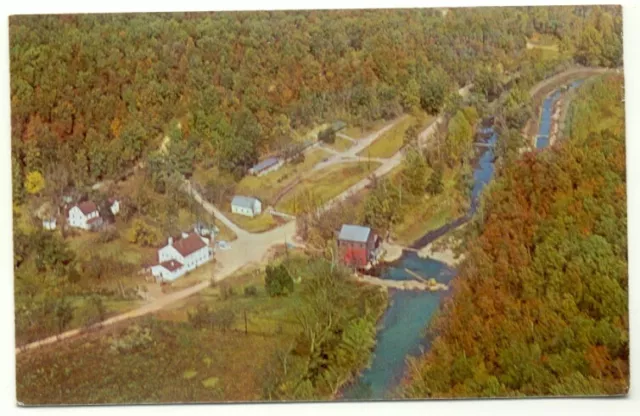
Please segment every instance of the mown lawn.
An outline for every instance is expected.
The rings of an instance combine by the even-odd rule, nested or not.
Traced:
[[[316,173],[306,178],[298,185],[294,191],[286,195],[279,203],[276,207],[277,210],[289,213],[296,214],[298,207],[298,199],[305,193],[310,191],[316,201],[323,204],[327,202],[373,172],[380,164],[376,162],[361,162],[357,163],[351,163],[334,165],[326,169]]]
[[[330,156],[329,152],[319,148],[306,152],[304,161],[298,164],[288,163],[278,170],[259,177],[257,176],[246,176],[238,183],[235,193],[237,194],[257,197],[263,202],[263,206],[272,205],[275,199],[281,191],[296,182],[300,176],[312,169],[317,163]]]

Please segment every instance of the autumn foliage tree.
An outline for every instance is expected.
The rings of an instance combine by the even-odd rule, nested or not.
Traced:
[[[412,363],[405,390],[407,397],[481,397],[537,395],[623,394],[629,389],[628,274],[627,270],[625,148],[622,76],[609,76],[584,87],[578,95],[570,122],[572,134],[567,140],[544,152],[528,154],[505,169],[488,196],[477,236],[467,244],[468,254],[454,283],[454,294],[445,304],[430,330],[434,339],[431,351]]]

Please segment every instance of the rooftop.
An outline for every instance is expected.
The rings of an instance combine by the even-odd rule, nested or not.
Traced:
[[[237,206],[249,209],[252,209],[256,201],[258,201],[256,198],[236,195],[237,196],[234,196],[231,203],[233,206]]]
[[[179,262],[175,260],[169,260],[158,264],[171,272],[177,270],[183,266],[182,263]]]
[[[255,172],[259,172],[268,168],[278,163],[279,163],[280,159],[275,157],[270,157],[260,162],[252,167],[251,170]]]
[[[185,257],[201,249],[207,245],[199,235],[193,232],[191,232],[185,237],[173,242],[173,247],[184,257]]]
[[[359,242],[367,242],[368,239],[371,232],[371,228],[362,226],[345,224],[342,227],[338,238],[341,240]]]
[[[78,203],[76,206],[80,209],[83,214],[87,215],[95,211],[97,211],[97,207],[95,203],[92,201],[89,200]]]

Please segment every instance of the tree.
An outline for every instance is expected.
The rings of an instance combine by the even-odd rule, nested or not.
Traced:
[[[14,154],[12,154],[12,186],[13,194],[12,192],[13,200],[13,204],[19,204],[23,201],[24,195],[24,185],[22,177],[22,169]]]
[[[474,82],[474,88],[481,92],[485,96],[491,101],[500,95],[502,91],[502,85],[500,81],[500,77],[493,68],[486,67],[482,67],[476,76]]]
[[[467,119],[462,111],[458,111],[454,117],[449,120],[448,127],[448,131],[445,146],[445,150],[448,163],[453,166],[459,163],[471,152],[473,144],[473,130]]]
[[[266,266],[265,288],[269,297],[274,297],[285,296],[293,292],[294,288],[294,283],[292,278],[285,266],[281,264],[278,266]]]
[[[45,185],[45,180],[43,176],[40,172],[36,171],[32,171],[27,174],[24,185],[27,192],[32,195],[41,193],[40,192],[44,189]]]
[[[442,193],[444,189],[443,178],[443,170],[441,165],[437,165],[433,170],[429,178],[426,188],[427,192],[432,195],[436,195]]]
[[[410,150],[406,155],[406,164],[402,171],[402,187],[407,193],[407,197],[419,197],[424,195],[427,182],[427,173],[428,167],[424,157],[418,150]]]
[[[402,206],[400,202],[400,197],[401,193],[400,189],[394,186],[388,178],[382,178],[374,187],[370,194],[366,197],[364,205],[364,222],[368,225],[382,233],[390,230],[391,226],[399,222],[402,217]]]
[[[157,231],[149,225],[141,218],[136,218],[133,222],[131,227],[129,231],[128,238],[130,242],[143,246],[154,246],[157,242],[159,238]]]
[[[413,123],[405,130],[403,138],[403,146],[407,147],[408,146],[416,146],[418,141],[419,129],[418,125],[414,123]]]
[[[62,332],[66,328],[73,318],[74,314],[74,308],[66,298],[62,298],[56,302],[54,312],[57,325],[58,332]]]
[[[323,142],[326,143],[330,144],[334,143],[336,138],[336,134],[333,128],[329,126],[329,128],[322,130],[318,135],[318,139]]]
[[[422,108],[429,113],[433,115],[437,114],[443,106],[445,98],[449,89],[450,89],[451,81],[449,77],[441,67],[437,67],[430,70],[426,77],[422,81],[420,96],[420,103]]]
[[[402,90],[402,106],[405,112],[412,112],[419,108],[421,99],[420,94],[420,86],[418,82],[412,77],[406,84],[406,88]]]

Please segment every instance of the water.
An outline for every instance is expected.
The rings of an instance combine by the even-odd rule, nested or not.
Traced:
[[[406,358],[410,356],[417,357],[429,347],[430,338],[426,337],[425,331],[446,292],[404,291],[390,291],[390,305],[383,316],[376,340],[376,345],[370,368],[366,369],[355,383],[347,387],[342,393],[343,399],[379,400],[391,398],[401,381],[406,369]],[[473,175],[472,202],[468,213],[438,229],[426,234],[411,246],[416,248],[423,247],[453,229],[463,224],[471,218],[477,209],[480,194],[485,185],[491,180],[494,172],[494,153],[493,148],[498,138],[491,125],[480,128],[480,135],[488,139],[488,145],[477,160]],[[410,270],[425,278],[435,278],[438,282],[447,283],[455,276],[455,270],[445,264],[429,258],[419,258],[416,252],[405,251],[400,259],[384,268],[381,273],[382,278],[397,280],[409,280],[414,278],[405,269]]]
[[[543,103],[539,125],[538,134],[536,140],[536,149],[546,148],[549,144],[549,138],[551,127],[553,107],[559,99],[562,93],[563,88],[559,88],[550,94]],[[569,84],[568,88],[571,89],[575,88],[582,84],[585,80],[579,79]]]
[[[477,161],[473,174],[473,181],[471,193],[471,205],[469,211],[464,215],[441,227],[426,234],[414,242],[410,247],[418,249],[423,247],[442,236],[464,224],[476,213],[479,202],[479,197],[483,188],[492,179],[494,172],[494,152],[493,148],[497,141],[497,135],[492,126],[484,126],[479,129],[479,136],[488,138],[487,143],[488,147],[485,147]]]
[[[406,369],[406,357],[418,356],[428,349],[430,340],[424,333],[446,292],[402,291],[390,291],[390,305],[381,320],[381,327],[378,332],[371,366],[363,372],[357,381],[343,390],[342,397],[346,399],[378,400],[392,398],[401,382]],[[487,140],[488,145],[477,160],[474,171],[470,209],[466,214],[436,230],[429,232],[414,243],[412,248],[421,248],[468,221],[476,212],[482,190],[494,175],[494,154],[493,147],[497,141],[497,135],[492,126],[484,125],[479,131],[479,135]],[[434,278],[441,283],[448,283],[455,274],[455,270],[440,262],[427,258],[421,259],[415,252],[405,251],[400,259],[382,270],[381,277],[396,280],[407,280],[413,277],[404,270],[409,269],[426,278]],[[541,148],[548,147],[552,108],[561,95],[561,88],[548,96],[543,106],[536,146]],[[568,88],[575,88],[583,83],[582,79],[569,84]]]
[[[358,382],[346,389],[343,393],[344,399],[386,399],[393,394],[395,387],[399,385],[404,374],[407,356],[418,356],[427,348],[429,340],[424,333],[445,292],[399,291],[391,291],[390,296],[390,305],[383,316],[381,321],[371,366],[363,372]],[[435,277],[439,282],[448,283],[456,272],[443,263],[428,258],[420,259],[415,252],[406,252],[400,260],[384,270],[381,277],[396,280],[409,280],[414,278],[404,270],[409,269],[426,278]]]

